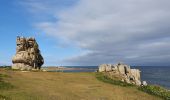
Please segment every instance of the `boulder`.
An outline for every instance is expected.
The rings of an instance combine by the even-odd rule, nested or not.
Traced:
[[[16,53],[14,57],[12,59],[12,64],[13,62],[12,69],[27,70],[36,69],[40,69],[44,62],[44,60],[41,54],[37,43],[35,39],[36,38],[30,37],[31,38],[20,37],[18,36],[16,40],[17,47],[16,48]]]
[[[145,81],[143,81],[142,84],[142,86],[147,86],[147,82]]]

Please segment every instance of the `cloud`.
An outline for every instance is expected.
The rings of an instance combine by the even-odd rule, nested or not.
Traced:
[[[43,31],[49,35],[54,36],[61,39],[65,42],[68,42],[74,44],[73,46],[76,46],[82,49],[83,54],[78,54],[73,57],[67,58],[63,60],[69,64],[84,65],[97,65],[101,63],[113,63],[121,61],[130,64],[147,65],[170,65],[169,58],[170,60],[170,19],[170,11],[169,13],[170,5],[170,1],[166,0],[118,0],[78,0],[75,4],[71,6],[65,7],[65,9],[60,9],[59,12],[54,12],[58,10],[57,6],[56,8],[52,7],[53,11],[50,16],[52,16],[57,19],[54,21],[44,21],[37,23],[35,23],[35,27]],[[45,4],[45,5],[50,7],[49,4]],[[48,12],[46,9],[44,13]]]

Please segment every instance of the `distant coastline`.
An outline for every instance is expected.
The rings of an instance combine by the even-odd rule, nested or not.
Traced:
[[[45,66],[47,67],[42,67],[42,70],[44,71],[48,71],[52,72],[50,71],[55,72],[61,72],[59,71],[64,72],[79,72],[80,70],[80,72],[84,71],[87,72],[85,71],[89,72],[87,71],[93,72],[97,70],[97,68],[89,68],[80,66],[76,67],[72,66]],[[97,67],[97,66],[96,65],[96,67]]]

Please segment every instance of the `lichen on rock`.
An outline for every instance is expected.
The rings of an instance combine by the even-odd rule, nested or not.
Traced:
[[[35,39],[36,38],[31,37],[27,38],[18,36],[16,42],[17,46],[16,49],[16,53],[14,57],[12,58],[13,66],[12,64],[12,69],[26,70],[39,69],[40,69],[44,62],[44,60],[39,49],[39,47]]]

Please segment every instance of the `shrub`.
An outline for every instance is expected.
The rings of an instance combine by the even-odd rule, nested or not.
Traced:
[[[147,93],[161,97],[166,100],[170,100],[170,91],[167,90],[160,86],[154,85],[149,85],[147,86],[139,87],[138,89]]]
[[[170,100],[170,91],[163,88],[163,87],[155,85],[149,85],[145,86],[142,86],[138,87],[138,90],[140,90],[149,94],[157,96],[162,98],[166,100]],[[95,75],[97,79],[103,82],[109,83],[112,84],[121,86],[125,87],[130,86],[136,86],[134,85],[123,82],[119,80],[109,78],[108,76],[103,74],[104,73],[96,73],[96,75]]]
[[[5,69],[8,70],[12,70],[12,67],[10,66],[6,66]]]
[[[0,66],[0,69],[9,70],[11,70],[11,66]]]
[[[125,87],[130,86],[135,86],[132,84],[126,83],[119,80],[114,79],[116,80],[110,78],[102,73],[98,73],[97,71],[96,76],[96,78],[101,81],[112,84],[121,86]]]

